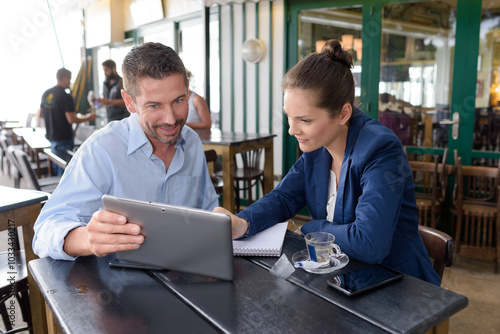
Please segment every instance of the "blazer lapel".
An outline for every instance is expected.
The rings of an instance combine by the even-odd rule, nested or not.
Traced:
[[[314,180],[316,199],[316,217],[313,217],[313,219],[326,219],[326,206],[328,194],[329,178],[329,173],[331,162],[331,156],[325,148],[322,148],[321,154],[318,155],[315,160],[315,166],[314,170],[316,170],[313,176]]]
[[[346,196],[345,192],[346,184],[351,166],[352,159],[351,156],[360,131],[366,121],[366,117],[359,109],[355,108],[351,122],[349,126],[345,150],[340,174],[334,216],[334,222],[343,223],[344,221],[344,208],[350,204],[348,203],[344,203]]]

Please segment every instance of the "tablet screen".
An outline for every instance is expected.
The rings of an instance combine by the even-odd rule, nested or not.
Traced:
[[[378,265],[373,265],[351,272],[328,279],[328,284],[334,288],[348,295],[356,295],[360,293],[388,283],[398,279],[402,277],[402,274],[389,268]]]

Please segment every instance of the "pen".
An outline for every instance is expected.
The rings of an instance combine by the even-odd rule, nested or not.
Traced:
[[[304,238],[305,238],[305,236],[303,232],[301,230],[295,223],[293,220],[291,221],[292,223]]]

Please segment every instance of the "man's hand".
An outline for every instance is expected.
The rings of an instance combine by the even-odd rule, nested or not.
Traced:
[[[102,105],[106,105],[110,104],[110,100],[102,98],[97,98],[94,100],[98,102]]]
[[[231,219],[232,231],[232,235],[233,239],[243,236],[248,230],[249,229],[249,225],[248,221],[242,218],[240,218],[236,216],[226,209],[222,207],[217,207],[212,211],[217,212],[224,213],[229,215]]]
[[[140,234],[141,230],[140,226],[131,223],[127,223],[126,217],[110,212],[102,210],[94,213],[91,220],[88,225],[77,228],[69,232],[65,239],[64,250],[69,256],[77,256],[94,255],[102,257],[114,252],[137,249],[144,242],[144,236]]]

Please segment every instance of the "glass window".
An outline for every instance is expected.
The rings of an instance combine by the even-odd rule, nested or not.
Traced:
[[[126,56],[133,46],[134,45],[129,44],[118,47],[111,48],[107,46],[99,48],[97,52],[97,69],[98,69],[96,74],[98,78],[99,86],[99,92],[96,93],[100,96],[102,96],[103,87],[103,83],[105,80],[105,76],[104,72],[102,68],[102,63],[108,59],[112,59],[116,64],[117,73],[122,77],[122,65],[124,57]]]
[[[161,24],[161,25],[146,29],[140,32],[140,36],[139,39],[140,43],[155,42],[161,43],[174,49],[175,49],[174,28],[174,23],[168,23],[166,24]]]
[[[353,54],[355,62],[352,72],[355,80],[355,95],[358,99],[361,94],[360,82],[362,53],[362,39],[361,35],[362,25],[362,7],[349,7],[340,9],[330,8],[324,9],[306,10],[299,12],[298,62],[313,52],[320,52],[326,40],[332,39],[336,39],[340,41],[344,49],[349,50]]]
[[[205,85],[204,36],[204,31],[201,17],[194,19],[183,21],[179,23],[178,40],[178,51],[179,55],[183,61],[186,68],[192,73],[192,77],[190,80],[190,85],[189,89],[204,97],[206,93],[204,89]]]
[[[210,13],[210,24],[209,28],[210,34],[210,61],[209,59],[210,67],[210,108],[212,116],[212,127],[218,128],[220,120],[219,116],[220,114],[220,80],[219,76],[220,70],[220,61],[219,50],[220,46],[219,41],[219,26],[218,13]]]
[[[440,120],[449,119],[450,110],[453,51],[455,36],[455,19],[456,1],[427,1],[423,2],[386,4],[383,8],[381,47],[381,61],[379,91],[379,120],[394,131],[404,145],[431,147],[432,146],[443,147],[447,145],[448,133],[448,125],[439,125]]]
[[[492,1],[483,1],[483,7],[480,28],[479,51],[477,74],[475,115],[473,145],[473,149],[496,151],[500,151],[500,85],[499,81],[500,63],[500,3]]]

